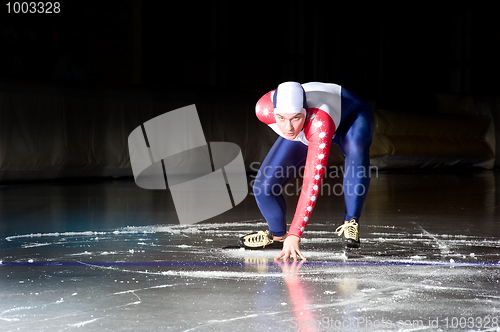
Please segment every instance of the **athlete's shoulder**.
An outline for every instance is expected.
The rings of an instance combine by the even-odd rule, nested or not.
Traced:
[[[323,111],[332,119],[336,129],[340,123],[341,113],[341,96],[342,88],[340,85],[332,83],[311,82],[303,84],[303,87],[306,92],[307,102],[309,108],[315,108]]]
[[[338,94],[340,95],[342,88],[340,85],[332,83],[314,82],[308,82],[310,83],[306,83],[302,84],[303,87],[306,92],[306,93],[311,92],[325,92],[329,93]]]
[[[255,108],[256,115],[260,121],[268,125],[275,122],[274,113],[274,104],[273,106],[272,96],[275,90],[272,90],[261,97],[257,102]]]

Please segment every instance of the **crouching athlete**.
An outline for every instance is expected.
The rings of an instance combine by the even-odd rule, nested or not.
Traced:
[[[259,120],[271,127],[279,136],[263,162],[255,179],[253,190],[257,204],[268,224],[270,230],[251,233],[240,238],[240,245],[248,249],[281,248],[281,252],[274,258],[287,260],[292,257],[297,262],[297,256],[305,260],[299,246],[302,234],[309,221],[320,191],[321,183],[325,173],[332,143],[339,146],[345,159],[345,166],[359,170],[369,171],[369,149],[372,141],[373,129],[373,114],[368,105],[358,97],[339,85],[316,82],[301,84],[294,82],[285,82],[259,99],[256,105],[256,114]],[[342,236],[346,248],[356,248],[360,247],[359,232],[359,219],[369,186],[370,176],[357,176],[358,172],[346,172],[343,178],[345,206],[344,223],[336,229],[337,235]],[[287,234],[286,211],[285,201],[281,191],[275,188],[282,188],[300,167],[304,167],[302,188],[293,219]],[[345,190],[347,186],[364,190]]]

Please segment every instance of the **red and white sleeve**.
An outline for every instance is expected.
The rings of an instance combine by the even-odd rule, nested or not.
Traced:
[[[288,234],[296,236],[300,238],[308,222],[320,192],[321,184],[323,178],[326,170],[332,139],[336,129],[335,125],[330,115],[321,109],[317,108],[308,108],[308,118],[304,128],[304,132],[309,143],[303,179],[303,184],[295,214],[289,230]]]

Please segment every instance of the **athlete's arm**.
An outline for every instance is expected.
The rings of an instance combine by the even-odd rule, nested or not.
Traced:
[[[324,109],[328,107],[325,105],[321,108],[309,108],[308,113],[308,120],[305,125],[304,132],[309,143],[307,156],[303,178],[303,183],[301,192],[294,217],[288,232],[288,236],[295,236],[299,238],[307,225],[321,189],[321,182],[324,176],[326,170],[332,139],[336,128],[332,119]]]

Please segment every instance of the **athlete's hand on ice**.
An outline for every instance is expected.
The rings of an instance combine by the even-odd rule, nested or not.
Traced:
[[[293,261],[296,262],[298,261],[297,256],[299,256],[304,262],[306,259],[299,249],[299,244],[300,240],[298,236],[289,235],[285,240],[283,244],[283,248],[281,252],[273,259],[277,261],[283,257],[283,260],[287,262],[290,257],[293,257]]]

